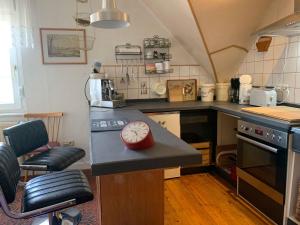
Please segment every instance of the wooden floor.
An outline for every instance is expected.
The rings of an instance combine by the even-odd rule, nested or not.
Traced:
[[[172,179],[165,181],[165,225],[262,225],[271,224],[252,212],[245,206],[237,200],[232,189],[226,185],[221,180],[210,174],[206,173],[202,174],[184,176],[178,179]]]

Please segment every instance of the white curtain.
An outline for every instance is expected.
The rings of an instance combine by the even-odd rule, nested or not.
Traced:
[[[27,48],[33,48],[34,46],[33,36],[32,17],[32,0],[0,0],[0,28],[5,29],[9,29],[11,36],[11,42],[10,44],[16,47]],[[1,35],[0,37],[0,43],[1,41]],[[1,30],[0,31],[2,34]]]

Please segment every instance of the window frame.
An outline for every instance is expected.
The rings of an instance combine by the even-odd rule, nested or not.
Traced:
[[[10,63],[12,84],[13,88],[14,102],[13,104],[0,104],[0,114],[3,113],[19,113],[24,111],[24,89],[23,80],[21,74],[22,74],[21,53],[21,49],[14,46],[12,46],[10,53]]]

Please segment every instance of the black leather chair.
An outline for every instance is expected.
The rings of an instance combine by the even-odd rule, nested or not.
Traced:
[[[57,211],[79,204],[84,203],[93,199],[93,195],[88,182],[84,174],[80,171],[72,171],[54,172],[31,179],[24,188],[24,195],[23,195],[21,211],[19,213],[10,211],[8,204],[14,202],[16,195],[17,186],[20,176],[20,168],[15,154],[8,145],[0,143],[0,205],[5,214],[9,217],[16,219],[25,219],[41,215],[48,214],[50,219],[49,224],[51,225],[58,224],[55,216]]]
[[[17,157],[25,155],[35,150],[48,144],[48,134],[44,122],[41,120],[35,120],[33,121],[25,122],[3,130],[4,137],[6,141],[11,147],[14,151]],[[54,148],[50,148],[47,150],[37,154],[30,158],[24,161],[20,168],[25,170],[40,171],[59,171],[63,170],[71,165],[85,156],[85,150],[73,147],[56,147]]]

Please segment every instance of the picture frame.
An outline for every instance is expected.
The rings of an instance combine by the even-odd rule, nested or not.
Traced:
[[[86,41],[86,34],[85,29],[80,29],[58,28],[40,28],[40,36],[41,46],[42,60],[43,64],[87,64],[87,60]]]

